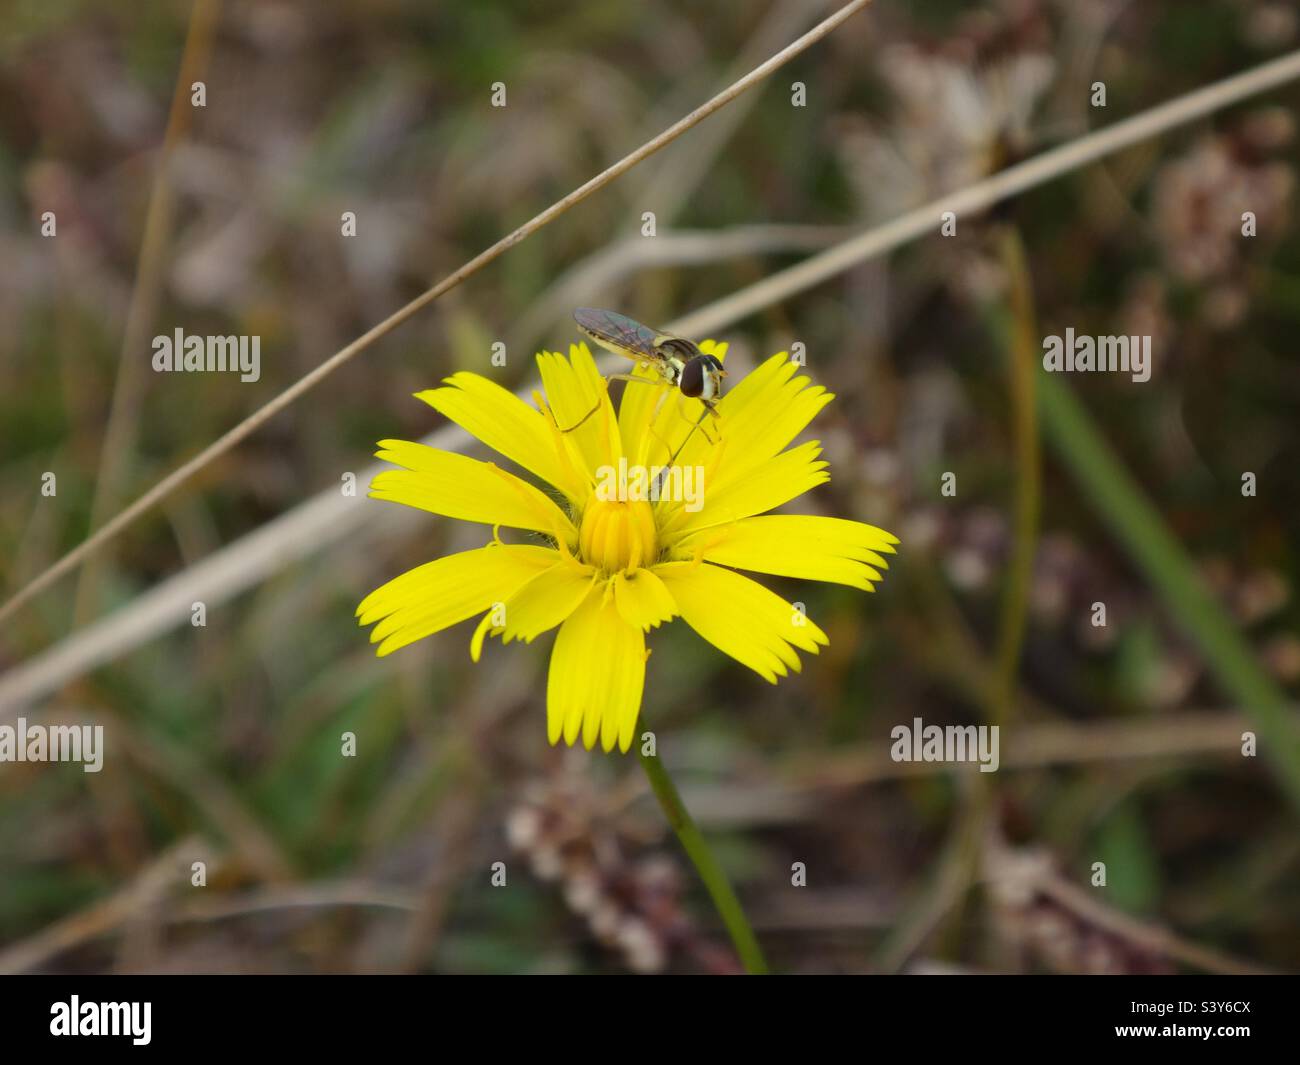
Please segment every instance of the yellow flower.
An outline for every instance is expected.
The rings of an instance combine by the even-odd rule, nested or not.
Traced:
[[[405,441],[381,441],[378,457],[401,468],[377,474],[369,495],[494,528],[490,544],[418,566],[365,597],[356,611],[381,656],[481,613],[470,651],[477,662],[487,635],[529,641],[559,626],[551,656],[547,694],[548,740],[630,749],[642,699],[649,630],[679,615],[705,639],[770,682],[801,668],[798,650],[815,654],[828,638],[802,611],[736,569],[842,584],[869,591],[899,540],[882,529],[841,518],[766,514],[829,479],[817,441],[787,447],[832,397],[809,382],[783,352],[769,359],[722,397],[713,416],[692,432],[703,406],[666,389],[627,384],[617,414],[587,346],[571,345],[569,357],[544,352],[537,356],[546,398],[535,392],[536,409],[483,376],[462,371],[416,396],[546,485],[547,491],[491,463]],[[618,477],[617,471],[656,470],[680,447],[681,453],[663,478]],[[534,534],[531,542],[504,543],[498,531],[504,526]],[[700,349],[725,359],[726,344],[703,343]]]

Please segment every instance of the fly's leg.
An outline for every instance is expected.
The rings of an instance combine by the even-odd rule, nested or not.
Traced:
[[[703,426],[706,415],[711,413],[715,418],[721,417],[717,414],[715,405],[709,400],[703,399],[699,401],[706,407],[694,424],[684,411],[684,402],[686,397],[679,395],[677,409],[679,416],[693,426],[674,455],[674,460],[696,429],[702,433],[711,445],[716,443]]]
[[[637,382],[655,385],[662,387],[662,382],[634,376],[629,374],[611,374],[603,378],[606,390],[610,381],[618,380],[628,382]],[[598,399],[596,403],[582,418],[567,428],[559,429],[561,433],[570,433],[577,429],[587,422],[600,408],[604,397]]]
[[[667,475],[696,429],[700,430],[711,443],[715,443],[703,428],[703,423],[708,414],[720,419],[716,408],[716,404],[709,400],[701,399],[704,408],[698,420],[693,424],[691,429],[671,457],[659,475],[655,487],[656,493],[662,493],[662,487]]]
[[[666,386],[663,392],[658,399],[654,408],[647,422],[647,427],[649,431],[659,443],[663,445],[665,453],[671,450],[671,446],[656,430],[655,425],[661,410],[670,393]]]
[[[566,434],[574,431],[587,422],[600,408],[601,402],[598,400],[596,404],[580,419],[572,425],[567,428],[558,428],[560,432]]]
[[[706,416],[711,415],[715,418],[720,418],[715,405],[712,401],[701,399],[704,409],[690,431],[674,453],[670,461],[670,465],[675,461],[696,429],[700,430],[712,445],[716,443],[703,426]]]

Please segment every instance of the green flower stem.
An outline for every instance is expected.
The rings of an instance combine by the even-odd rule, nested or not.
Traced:
[[[676,787],[658,756],[641,753],[641,762],[650,784],[669,823],[696,869],[726,927],[744,968],[750,975],[767,974],[767,965],[752,928],[724,872],[684,804]]]
[[[1036,402],[1036,386],[1038,371],[1036,314],[1023,243],[1016,228],[1008,227],[999,234],[1002,258],[1008,269],[1010,283],[1009,302],[1010,321],[1005,324],[1005,338],[1009,352],[1008,375],[1017,470],[1014,509],[1014,535],[1011,561],[1001,607],[993,715],[996,725],[1008,726],[1014,709],[1018,669],[1023,650],[1035,556],[1038,547],[1041,501],[1041,461]]]

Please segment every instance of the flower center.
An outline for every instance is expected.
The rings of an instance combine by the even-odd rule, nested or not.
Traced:
[[[611,574],[630,568],[650,565],[656,560],[658,551],[657,535],[652,507],[647,501],[618,502],[593,499],[586,508],[580,528],[579,545],[583,560]]]

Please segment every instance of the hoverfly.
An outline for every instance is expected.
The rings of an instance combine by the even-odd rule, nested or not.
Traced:
[[[650,384],[678,391],[680,398],[698,399],[706,409],[691,429],[699,428],[707,414],[719,419],[717,404],[726,372],[719,358],[703,352],[693,341],[670,334],[659,332],[628,317],[611,311],[591,308],[580,308],[574,311],[574,318],[581,332],[603,348],[632,360],[640,366],[648,367],[657,377],[653,379],[626,374],[610,374],[607,379]],[[599,408],[599,404],[565,432],[571,431],[586,422]],[[668,397],[665,391],[659,405]]]

